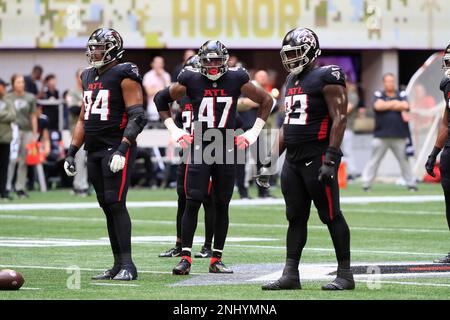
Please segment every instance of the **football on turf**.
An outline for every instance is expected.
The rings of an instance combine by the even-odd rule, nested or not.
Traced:
[[[22,287],[24,283],[24,279],[22,275],[18,272],[13,270],[7,269],[2,269],[4,270],[0,270],[0,290],[17,290]]]

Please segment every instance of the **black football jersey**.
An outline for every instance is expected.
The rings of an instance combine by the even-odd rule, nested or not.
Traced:
[[[104,148],[113,147],[117,147],[121,142],[124,130],[127,124],[127,115],[125,109],[125,103],[122,94],[121,83],[123,79],[128,78],[141,83],[142,79],[137,66],[131,63],[121,63],[114,66],[101,75],[98,75],[96,68],[89,68],[84,70],[81,75],[83,91],[83,100],[85,108],[84,122],[85,138],[85,149],[89,151],[99,150]]]
[[[445,77],[441,82],[440,86],[440,90],[444,93],[444,99],[446,107],[446,108],[450,108],[450,78]],[[446,142],[446,146],[450,146],[450,110],[448,110],[448,132],[449,134]]]
[[[317,68],[305,74],[301,73],[299,75],[289,74],[286,80],[285,87],[285,100],[286,114],[283,127],[284,131],[284,139],[285,145],[295,147],[307,143],[318,141],[328,142],[332,124],[328,109],[323,92],[323,88],[327,85],[341,85],[345,87],[345,76],[340,67],[332,65]]]
[[[245,69],[241,68],[229,68],[228,72],[215,81],[210,80],[204,76],[196,69],[185,69],[178,75],[178,83],[186,87],[186,96],[190,99],[192,107],[192,128],[197,128],[196,123],[201,123],[203,133],[208,129],[214,128],[219,129],[235,129],[237,100],[241,94],[240,88],[251,79]]]

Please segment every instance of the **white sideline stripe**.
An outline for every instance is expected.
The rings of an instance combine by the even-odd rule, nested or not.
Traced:
[[[438,253],[413,252],[395,251],[375,250],[357,249],[351,249],[351,253],[372,254],[379,254],[384,255],[388,254],[395,255],[406,255],[423,256],[438,257],[444,254],[442,252]],[[249,248],[260,249],[268,250],[267,249],[283,250],[287,250],[285,246],[274,246],[252,245],[228,244],[226,244],[226,247]],[[310,251],[325,252],[335,252],[334,248],[311,248],[306,247],[302,250]]]
[[[444,201],[444,195],[422,195],[418,196],[385,196],[363,197],[341,197],[341,204],[357,204],[380,203],[412,203],[435,202],[439,202]],[[65,210],[88,209],[99,208],[98,202],[76,202],[74,203],[44,203],[22,204],[6,204],[0,206],[0,211],[14,211],[37,210]],[[230,203],[231,206],[255,206],[278,205],[285,205],[284,199],[253,199],[251,200],[232,200]],[[130,201],[126,203],[128,208],[139,208],[162,207],[177,207],[177,201]]]
[[[72,217],[50,216],[19,215],[7,214],[0,214],[0,219],[36,220],[39,221],[65,221],[98,222],[105,223],[105,218],[90,218]],[[405,228],[373,227],[354,227],[350,226],[351,231],[370,231],[393,232],[420,233],[448,233],[448,230],[444,229]],[[255,224],[241,223],[230,223],[229,226],[234,227],[257,228],[287,228],[288,224],[261,224],[253,223]],[[132,222],[138,224],[145,224],[143,223],[151,224],[174,225],[176,221],[168,220],[154,220],[132,219]],[[327,230],[326,225],[311,225],[307,228],[321,230]],[[198,225],[204,224],[203,222],[199,222]]]
[[[354,280],[357,282],[373,283],[375,282],[379,283],[392,284],[408,285],[415,286],[424,286],[443,287],[450,287],[450,284],[436,283],[429,283],[415,282],[395,281],[390,281],[380,280],[376,279],[378,280]]]
[[[445,215],[445,208],[441,211],[435,211],[413,210],[403,210],[389,209],[385,211],[382,209],[369,209],[350,207],[342,207],[343,213],[350,212],[363,213],[386,214],[390,214],[409,215],[407,216],[416,215],[436,215],[440,216]],[[272,211],[284,211],[286,207],[282,206],[268,206],[262,207],[262,206],[257,210]],[[247,210],[254,209],[252,206],[246,206],[241,209]]]
[[[35,288],[27,287],[23,287],[19,289],[22,290],[41,290],[41,288]]]
[[[90,283],[90,285],[103,286],[113,286],[130,287],[140,287],[140,285],[136,284],[125,284],[109,283]]]

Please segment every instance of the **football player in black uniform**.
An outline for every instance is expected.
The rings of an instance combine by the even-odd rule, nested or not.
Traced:
[[[436,159],[442,149],[444,149],[440,158],[440,162],[441,184],[444,192],[446,207],[446,216],[449,229],[450,229],[450,142],[449,138],[450,122],[449,116],[450,116],[449,110],[450,106],[450,45],[448,45],[445,51],[443,59],[443,67],[445,71],[445,75],[440,84],[440,89],[443,91],[446,104],[446,108],[442,120],[434,148],[429,156],[425,166],[427,172],[433,177],[435,177],[434,168],[436,163]],[[450,251],[448,255],[440,259],[434,260],[435,263],[450,263]]]
[[[346,126],[347,96],[345,84],[345,77],[340,67],[334,66],[316,67],[316,59],[321,53],[318,37],[312,30],[305,28],[296,28],[287,33],[283,41],[281,53],[282,62],[289,74],[286,80],[286,89],[285,96],[286,116],[280,137],[273,149],[283,152],[286,148],[287,152],[281,175],[281,186],[286,205],[286,214],[289,225],[287,233],[287,258],[282,277],[277,281],[264,285],[261,289],[268,290],[301,289],[298,267],[302,251],[307,241],[307,222],[310,214],[311,204],[313,201],[322,222],[327,225],[334,245],[338,263],[337,278],[321,288],[325,290],[341,290],[354,289],[355,285],[350,267],[350,236],[349,229],[340,209],[339,190],[337,178],[337,172],[342,154],[340,148]],[[264,168],[257,180],[260,185],[268,187],[269,168]]]
[[[182,218],[186,204],[186,195],[184,189],[184,182],[186,170],[186,163],[182,161],[177,168],[177,184],[178,204],[176,222],[176,226],[177,234],[175,247],[168,250],[160,254],[159,257],[177,257],[181,255],[181,228]],[[210,183],[208,193],[203,202],[203,205],[205,213],[205,240],[200,252],[195,254],[195,258],[207,258],[212,256],[212,242],[214,231],[215,208],[211,191],[212,183]],[[175,124],[187,132],[191,134],[191,127],[193,116],[193,110],[191,101],[188,96],[184,96],[175,102],[180,106],[175,117]],[[191,57],[184,63],[184,68],[197,69],[200,67],[198,54]]]
[[[227,62],[229,57],[227,49],[220,41],[210,40],[203,44],[198,51],[201,66],[199,70],[191,70],[185,69],[178,75],[178,82],[161,91],[156,95],[154,100],[160,115],[174,140],[179,142],[182,147],[186,147],[193,142],[186,165],[186,171],[184,185],[186,196],[186,206],[182,221],[182,255],[180,263],[173,269],[173,274],[180,275],[189,274],[191,266],[191,251],[193,239],[197,224],[198,211],[208,191],[209,182],[211,176],[216,212],[213,253],[208,272],[215,273],[232,273],[231,269],[227,268],[222,261],[222,253],[228,229],[229,219],[228,215],[229,205],[232,195],[235,181],[234,140],[238,149],[244,149],[255,142],[266,121],[272,105],[272,99],[269,94],[252,84],[246,71],[241,68],[228,68]],[[236,102],[241,93],[260,105],[258,116],[253,127],[241,135],[234,137],[236,110]],[[184,130],[177,127],[171,117],[169,105],[172,101],[179,99],[185,95],[190,98],[193,108],[193,120],[194,138]],[[203,156],[209,145],[220,143],[222,149],[214,154],[212,162],[206,160]],[[221,152],[226,160],[217,155]],[[216,140],[209,135],[220,134],[215,136]],[[232,156],[231,162],[228,155]]]
[[[81,77],[84,94],[83,105],[79,118],[75,127],[71,144],[63,167],[70,177],[76,174],[75,154],[83,144],[88,153],[88,176],[95,189],[98,201],[106,216],[108,232],[115,263],[112,268],[99,275],[91,278],[95,280],[133,280],[137,278],[137,271],[131,256],[131,221],[126,205],[126,198],[130,176],[130,171],[133,166],[136,150],[136,138],[143,129],[146,123],[146,119],[143,107],[143,94],[140,75],[137,66],[131,63],[120,63],[124,51],[122,38],[117,31],[109,28],[101,28],[94,31],[88,41],[86,54],[91,67],[82,72]]]

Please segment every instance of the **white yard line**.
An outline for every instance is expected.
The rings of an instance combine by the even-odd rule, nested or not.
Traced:
[[[409,285],[414,286],[423,286],[442,287],[450,287],[450,284],[436,283],[409,282],[405,281],[390,281],[380,280],[376,279],[378,280],[354,280],[357,282],[373,283],[375,282],[379,283],[392,284]]]
[[[48,216],[13,214],[0,214],[0,219],[34,220],[35,221],[72,221],[105,223],[105,218],[93,218],[52,216]],[[448,233],[448,229],[437,229],[415,228],[406,228],[384,227],[360,227],[350,226],[351,231],[368,231],[391,232],[420,233]],[[287,228],[287,224],[265,224],[251,223],[229,223],[230,227],[260,228]],[[154,220],[132,219],[132,222],[138,224],[149,224],[170,225],[174,225],[176,221],[168,220]],[[311,225],[307,228],[322,230],[328,230],[325,225]],[[199,226],[204,223],[199,222]]]
[[[371,254],[390,255],[388,254],[395,255],[411,255],[424,257],[438,257],[444,254],[443,252],[437,253],[414,252],[396,251],[374,250],[359,249],[355,249],[351,249],[352,254]],[[261,249],[265,250],[269,249],[280,250],[286,250],[286,246],[272,246],[256,245],[234,244],[226,244],[226,247],[246,248],[253,249]],[[311,248],[306,247],[302,250],[310,251],[325,252],[335,252],[333,248]]]
[[[129,287],[140,287],[140,285],[136,284],[128,284],[112,283],[90,283],[90,285],[101,286],[112,286]]]
[[[444,195],[419,195],[415,196],[384,196],[362,197],[341,197],[341,204],[358,204],[381,203],[413,203],[436,202],[440,202],[444,201]],[[98,202],[75,202],[73,203],[44,203],[22,204],[4,204],[0,206],[0,211],[15,211],[38,210],[69,210],[88,209],[99,208]],[[253,199],[251,200],[232,200],[230,204],[232,206],[256,206],[279,205],[285,205],[284,199]],[[160,207],[164,208],[171,207],[177,207],[177,201],[129,201],[127,204],[128,208],[143,208]]]

